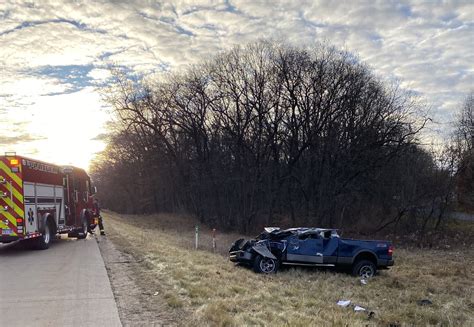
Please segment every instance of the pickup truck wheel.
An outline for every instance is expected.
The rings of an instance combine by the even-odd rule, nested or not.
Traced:
[[[257,255],[254,261],[253,267],[255,272],[260,273],[269,274],[276,273],[278,269],[279,264],[278,260],[276,260],[271,258],[267,258],[260,255]]]
[[[363,260],[356,262],[353,267],[352,274],[355,276],[359,276],[365,279],[371,278],[371,277],[375,276],[376,272],[376,266],[372,261],[366,260]]]

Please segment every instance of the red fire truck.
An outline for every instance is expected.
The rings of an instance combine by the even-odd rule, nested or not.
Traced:
[[[97,221],[93,206],[93,190],[88,174],[82,169],[69,166],[59,166],[19,156],[13,153],[7,153],[0,157],[0,243],[8,243],[13,241],[30,239],[40,249],[47,249],[53,237],[57,234],[66,233],[73,237],[84,238]]]

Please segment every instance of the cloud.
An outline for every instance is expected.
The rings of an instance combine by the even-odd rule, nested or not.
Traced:
[[[0,145],[5,146],[10,146],[15,145],[21,143],[26,143],[45,139],[45,137],[36,135],[26,134],[23,134],[15,136],[10,136],[0,135]]]
[[[0,115],[6,116],[9,121],[27,121],[42,111],[41,104],[61,103],[65,110],[80,110],[81,106],[68,106],[63,96],[90,104],[97,96],[88,90],[108,84],[109,78],[108,66],[116,65],[145,76],[165,71],[173,71],[201,61],[235,45],[242,44],[264,38],[273,38],[301,46],[310,46],[319,41],[325,41],[357,54],[361,60],[369,64],[377,75],[388,80],[400,80],[403,88],[420,95],[432,109],[434,120],[446,129],[456,109],[474,86],[474,4],[470,1],[374,1],[370,2],[309,0],[261,1],[196,1],[180,0],[168,2],[140,1],[104,1],[84,2],[73,0],[32,2],[11,0],[0,4],[0,72]],[[51,101],[56,95],[61,101]]]

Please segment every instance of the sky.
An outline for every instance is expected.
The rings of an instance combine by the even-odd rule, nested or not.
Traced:
[[[469,93],[474,90],[474,0],[456,1],[294,1],[263,0],[235,1],[76,1],[20,1],[0,0],[0,154],[7,151],[58,164],[71,164],[87,169],[91,158],[104,148],[104,135],[111,112],[99,93],[110,81],[109,66],[115,65],[142,76],[153,76],[161,73],[177,71],[239,44],[244,44],[264,38],[287,41],[294,45],[306,47],[323,41],[356,54],[380,77],[388,81],[398,81],[403,89],[415,93],[429,109],[432,120],[426,132],[435,144],[446,138],[456,113]]]

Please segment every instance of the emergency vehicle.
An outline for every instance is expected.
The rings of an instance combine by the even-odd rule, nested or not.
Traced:
[[[93,206],[93,197],[94,190],[91,185],[90,178],[84,170],[76,167],[68,166],[59,166],[20,156],[13,153],[7,153],[0,157],[0,243],[7,243],[18,240],[32,239],[38,249],[47,249],[55,235],[66,233],[73,237],[84,238],[97,221]]]

